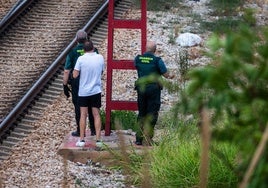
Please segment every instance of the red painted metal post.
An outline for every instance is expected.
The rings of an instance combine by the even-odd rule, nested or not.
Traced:
[[[106,115],[105,132],[105,136],[109,136],[111,132],[111,110],[137,110],[137,103],[132,101],[112,101],[112,77],[113,69],[135,69],[133,64],[133,60],[113,60],[113,52],[114,30],[115,28],[124,29],[140,29],[141,33],[141,49],[142,53],[145,52],[146,47],[147,33],[147,4],[146,0],[141,0],[141,20],[119,20],[114,18],[114,4],[115,4],[114,0],[109,0],[108,28],[108,36],[107,69],[107,75],[106,98]]]
[[[141,0],[141,25],[140,23],[141,35],[142,44],[141,47],[142,53],[144,53],[146,49],[147,33],[147,0]]]
[[[111,132],[111,114],[112,86],[112,71],[113,51],[113,47],[114,25],[114,0],[109,0],[108,25],[108,38],[107,57],[107,70],[106,97],[106,115],[105,132],[105,136],[109,136]]]

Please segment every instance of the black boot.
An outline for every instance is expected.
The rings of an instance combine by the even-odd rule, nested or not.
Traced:
[[[137,145],[142,145],[142,138],[137,136],[136,137],[136,141],[134,143]]]
[[[80,137],[80,128],[81,127],[77,126],[77,131],[74,131],[70,134],[75,137]]]
[[[80,135],[81,134],[77,132],[79,131],[75,131],[70,134],[75,137],[79,137]]]

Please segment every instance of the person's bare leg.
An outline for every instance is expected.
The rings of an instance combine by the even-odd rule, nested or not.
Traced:
[[[85,131],[86,127],[86,123],[88,110],[88,107],[80,107],[80,114],[81,112],[80,117],[80,140],[84,140]]]
[[[92,107],[92,111],[94,119],[95,128],[96,132],[96,140],[100,140],[101,136],[101,121],[100,110],[98,108]]]

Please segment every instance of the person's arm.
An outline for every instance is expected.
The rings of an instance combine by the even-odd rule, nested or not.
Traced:
[[[72,57],[71,59],[72,55],[72,51],[67,55],[64,68],[63,81],[63,85],[67,85],[69,80],[70,72],[73,68],[71,65],[72,65]]]
[[[80,59],[82,56],[80,56],[80,57],[79,56],[77,60],[72,74],[73,78],[77,78],[79,76],[80,70]]]
[[[168,79],[172,79],[176,76],[173,74],[172,74],[168,71],[162,75],[164,76],[164,77]]]
[[[69,78],[70,70],[65,69],[64,71],[63,80],[63,85],[67,85],[68,83]]]
[[[73,78],[77,78],[79,75],[79,71],[75,69],[73,71]]]
[[[68,55],[66,59],[64,70],[63,79],[63,88],[65,96],[68,98],[70,97],[70,93],[71,91],[69,87],[68,88],[68,83],[70,71],[70,55]]]
[[[161,58],[160,58],[158,62],[158,64],[160,71],[162,75],[163,76],[168,79],[172,79],[176,76],[175,75],[170,73],[167,68],[165,64]]]

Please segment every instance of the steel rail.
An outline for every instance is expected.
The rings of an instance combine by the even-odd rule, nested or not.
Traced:
[[[34,0],[21,0],[17,2],[11,9],[3,18],[0,23],[0,33],[2,33],[14,20],[30,6],[30,4],[32,4]]]
[[[4,132],[8,131],[12,125],[33,100],[53,77],[62,65],[63,60],[76,43],[75,37],[72,41],[56,59],[51,65],[44,73],[35,83],[28,91],[23,97],[11,111],[0,124],[0,131],[1,137],[3,136]],[[94,27],[100,19],[108,13],[108,6],[109,0],[107,0],[98,10],[87,23],[82,29],[86,31],[87,33],[94,29]]]

